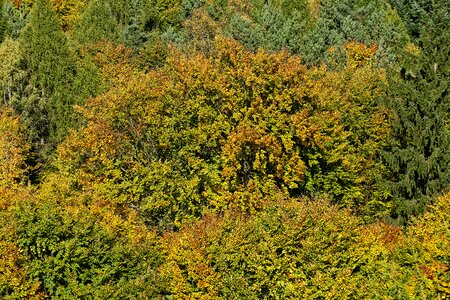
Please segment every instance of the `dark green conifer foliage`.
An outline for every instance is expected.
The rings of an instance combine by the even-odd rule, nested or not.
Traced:
[[[27,18],[29,11],[29,7],[25,4],[17,8],[8,0],[3,2],[0,11],[0,34],[5,38],[8,36],[14,39],[18,39],[28,20]]]
[[[421,30],[419,40],[420,50],[407,53],[408,57],[401,71],[401,78],[391,83],[389,104],[397,115],[393,123],[394,138],[390,147],[385,155],[386,164],[390,167],[392,176],[388,182],[396,205],[392,217],[404,223],[411,214],[420,213],[431,197],[446,190],[450,185],[450,128],[448,124],[450,108],[449,83],[450,74],[449,47],[450,39],[449,0],[433,3],[433,13]]]
[[[430,16],[432,5],[433,0],[390,0],[393,7],[397,10],[399,15],[402,19],[410,35],[414,39],[419,38],[420,32],[420,28],[426,23],[429,16]]]
[[[24,52],[27,65],[27,69],[31,71],[35,85],[40,88],[45,95],[50,95],[56,91],[60,85],[65,83],[71,72],[69,48],[64,34],[48,0],[38,0],[31,11],[29,23],[22,37],[22,48]]]
[[[143,17],[143,13],[142,9],[143,7],[142,0],[131,0],[131,9],[132,13],[130,19],[130,23],[125,27],[124,32],[125,44],[134,50],[138,50],[148,39],[146,32],[144,30],[144,25],[142,21]]]
[[[299,45],[298,51],[303,57],[305,62],[309,64],[319,64],[323,62],[342,59],[344,58],[343,52],[339,56],[329,57],[328,49],[333,47],[339,50],[344,43],[354,40],[367,44],[378,44],[378,55],[383,66],[391,65],[397,61],[397,53],[408,41],[407,33],[399,17],[386,1],[382,0],[372,1],[362,1],[350,0],[338,1],[324,0],[320,2],[319,16],[308,32],[305,33],[304,37]]]
[[[397,62],[400,49],[404,47],[408,41],[407,31],[402,21],[396,12],[386,0],[367,1],[347,0],[338,1],[324,0],[316,3],[303,0],[296,1],[278,0],[269,1],[253,0],[246,10],[241,11],[230,4],[221,9],[207,9],[211,17],[225,24],[224,33],[239,41],[248,49],[255,51],[260,48],[270,51],[277,51],[281,49],[286,49],[291,53],[300,54],[307,65],[318,65],[322,63],[345,63],[345,54],[342,46],[346,43],[352,41],[378,45],[378,60],[383,67],[393,65]],[[331,48],[339,51],[332,55],[327,51]]]
[[[95,43],[101,41],[110,41],[116,43],[121,42],[121,30],[110,6],[106,1],[98,0],[92,0],[86,8],[81,17],[81,19],[76,29],[75,38],[82,43]]]
[[[29,82],[18,104],[19,110],[30,118],[27,122],[29,126],[35,129],[36,135],[32,138],[39,140],[41,144],[56,144],[65,136],[67,129],[71,125],[72,100],[70,94],[71,83],[74,75],[74,60],[65,36],[56,17],[49,0],[37,0],[32,8],[27,26],[24,30],[21,39],[21,46],[23,54],[23,68],[29,75]],[[34,113],[36,100],[40,103],[41,111]],[[44,120],[44,124],[36,125]]]
[[[290,1],[253,1],[254,6],[249,16],[242,12],[235,12],[230,15],[228,25],[225,29],[226,33],[239,41],[248,49],[255,51],[260,47],[268,51],[277,51],[284,48],[294,53],[298,53],[300,40],[306,31],[311,19],[308,5],[306,1],[297,1],[293,3]]]

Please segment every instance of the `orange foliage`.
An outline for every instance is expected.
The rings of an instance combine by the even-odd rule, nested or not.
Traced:
[[[61,166],[95,199],[138,208],[140,212],[159,220],[175,218],[178,222],[186,216],[200,216],[205,207],[220,210],[233,207],[248,211],[258,210],[271,201],[323,189],[332,194],[346,206],[363,207],[377,188],[374,183],[382,173],[377,159],[381,145],[389,131],[385,113],[375,102],[384,79],[382,71],[373,70],[369,65],[362,65],[356,69],[350,67],[338,72],[329,71],[325,67],[306,69],[298,56],[291,56],[286,52],[272,53],[247,51],[235,41],[220,38],[215,41],[215,53],[211,58],[201,54],[187,56],[172,48],[165,67],[144,73],[133,67],[129,49],[105,43],[97,45],[95,60],[102,73],[106,92],[88,102],[86,106],[79,109],[87,120],[87,126],[71,136],[58,149]],[[336,183],[336,178],[342,179],[343,187]]]

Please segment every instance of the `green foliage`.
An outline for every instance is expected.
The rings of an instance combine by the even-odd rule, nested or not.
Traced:
[[[216,216],[207,216],[202,221],[184,226],[179,232],[168,234],[164,237],[166,250],[168,254],[166,263],[160,268],[160,272],[169,278],[168,293],[174,298],[225,299],[395,299],[406,296],[405,291],[401,291],[403,283],[398,263],[390,259],[389,243],[396,242],[388,239],[397,237],[400,232],[393,229],[390,236],[382,236],[392,228],[386,226],[377,232],[375,227],[362,231],[357,219],[345,211],[339,210],[323,200],[311,203],[301,201],[281,201],[267,207],[261,212],[251,217],[234,213],[229,213],[222,217]],[[381,242],[383,238],[389,241],[386,246]]]
[[[120,42],[121,40],[121,31],[118,23],[114,15],[110,4],[105,1],[94,0],[89,2],[89,3],[83,12],[78,23],[75,28],[75,36],[78,41],[82,43],[93,43],[101,41]]]
[[[388,66],[394,64],[398,61],[398,53],[405,46],[408,39],[408,35],[399,17],[386,1],[381,0],[375,1],[357,1],[351,0],[338,2],[329,0],[320,1],[318,17],[310,29],[306,33],[299,45],[298,51],[303,55],[306,63],[317,64],[323,62],[333,62],[333,60],[339,60],[339,56],[329,56],[328,49],[332,47],[338,49],[347,42],[354,40],[368,45],[375,44],[378,46],[378,59],[382,66]]]
[[[4,40],[6,35],[7,25],[7,20],[3,13],[4,9],[4,5],[5,4],[1,3],[0,14],[0,42],[1,44]]]
[[[14,6],[11,1],[7,0],[2,3],[2,6],[0,12],[0,36],[4,37],[0,41],[2,41],[7,37],[18,39],[23,29],[27,23],[27,18],[29,11],[29,7],[26,5],[18,7]]]
[[[449,194],[435,198],[448,190],[450,156],[448,80],[449,76],[449,1],[357,0],[228,0],[0,0],[0,299],[448,299],[449,295]],[[406,227],[381,222],[389,220]],[[424,216],[411,217],[425,210]]]
[[[449,164],[450,160],[449,129],[448,125],[449,111],[448,79],[450,70],[450,65],[448,49],[441,46],[449,43],[448,7],[443,3],[437,3],[434,7],[432,16],[427,22],[427,26],[422,29],[419,41],[420,48],[412,49],[405,54],[406,59],[400,74],[401,79],[394,75],[390,83],[389,104],[395,113],[393,121],[393,139],[385,156],[386,163],[390,169],[388,180],[392,195],[396,203],[396,209],[393,213],[393,218],[403,222],[411,215],[421,212],[431,197],[448,189],[450,182]]]
[[[84,103],[85,99],[96,95],[100,92],[102,87],[100,71],[93,61],[92,55],[88,51],[84,52],[82,50],[76,64],[76,74],[73,80],[71,88],[71,95],[74,104],[80,105]]]
[[[182,0],[151,0],[150,5],[153,9],[154,15],[158,24],[159,28],[166,28],[170,26],[176,27],[180,26],[183,16],[184,10],[183,12]]]
[[[398,61],[398,53],[406,44],[409,39],[402,21],[397,14],[386,1],[382,0],[364,2],[351,0],[337,2],[333,1],[255,1],[234,1],[223,5],[218,1],[207,2],[202,8],[196,9],[185,23],[185,27],[189,42],[193,37],[203,43],[212,39],[219,34],[230,36],[240,42],[249,50],[256,51],[260,48],[270,51],[277,51],[285,49],[292,53],[301,55],[304,62],[309,65],[329,64],[345,62],[345,52],[343,46],[347,43],[353,41],[377,45],[377,60],[381,66],[392,66]],[[203,27],[203,35],[196,34],[195,27]],[[331,48],[340,51],[331,55],[327,52]],[[205,12],[211,19],[205,25]],[[216,27],[214,31],[206,30]],[[215,26],[208,25],[215,22]]]
[[[35,3],[30,14],[30,21],[21,39],[21,44],[27,64],[27,68],[33,74],[33,83],[42,90],[43,95],[50,95],[67,82],[67,78],[71,76],[73,72],[71,69],[72,59],[68,48],[66,39],[62,31],[59,23],[52,9],[51,4],[48,0],[40,0]]]
[[[333,200],[345,207],[351,207],[364,214],[371,215],[376,214],[383,215],[389,207],[386,197],[386,191],[379,183],[386,172],[379,157],[381,149],[386,145],[390,131],[390,127],[387,121],[388,112],[377,98],[382,95],[384,88],[384,73],[380,70],[376,71],[372,66],[376,47],[369,48],[359,43],[350,43],[345,46],[347,54],[347,66],[341,71],[333,71],[323,72],[324,69],[313,69],[312,76],[321,79],[312,91],[318,104],[312,111],[311,126],[321,126],[320,134],[316,138],[316,145],[307,150],[305,154],[308,167],[306,175],[305,188],[310,193],[324,191],[331,195]]]
[[[270,54],[262,51],[255,54],[228,40],[217,40],[218,55],[212,59],[204,56],[186,57],[174,50],[164,68],[143,73],[133,68],[130,62],[130,52],[120,47],[103,49],[95,59],[104,62],[103,76],[110,79],[110,90],[92,100],[82,112],[88,123],[83,130],[73,134],[59,149],[61,171],[73,176],[93,197],[106,199],[119,206],[132,206],[143,216],[149,225],[165,228],[180,225],[183,220],[201,216],[205,209],[223,210],[230,207],[249,212],[261,209],[267,201],[302,194],[329,193],[340,205],[357,209],[372,215],[383,212],[384,193],[377,184],[384,171],[377,157],[388,133],[385,111],[375,100],[383,85],[383,73],[372,69],[369,62],[374,50],[357,44],[349,45],[349,65],[343,72],[332,72],[322,68],[309,70],[301,64],[299,58],[285,53]]]
[[[433,1],[429,0],[412,0],[408,1],[404,0],[390,0],[393,7],[397,10],[399,15],[402,19],[410,35],[413,39],[417,39],[419,37],[421,29],[425,24],[430,16],[433,12]]]
[[[124,43],[135,50],[139,50],[147,40],[150,32],[154,35],[160,35],[175,28],[176,32],[180,28],[184,13],[180,1],[165,1],[143,0],[123,1],[123,0],[95,1],[90,1],[84,10],[78,23],[75,27],[75,38],[82,43],[92,43],[103,41],[118,43]]]
[[[148,70],[162,67],[164,65],[169,53],[168,45],[162,40],[161,36],[157,35],[149,35],[149,41],[144,44],[140,50],[135,62],[139,67],[140,69],[144,70]]]
[[[64,194],[64,187],[60,182],[55,188],[44,188],[41,195],[20,204],[14,214],[14,223],[17,238],[15,242],[20,252],[25,254],[20,265],[26,267],[30,282],[37,281],[41,282],[41,291],[53,299],[75,299],[79,298],[116,299],[147,297],[152,298],[157,296],[159,282],[155,274],[156,268],[160,261],[159,250],[153,234],[148,232],[132,219],[122,220],[108,212],[109,209],[100,204],[87,207],[75,200],[62,202],[60,197]]]
[[[20,86],[25,76],[25,71],[20,70],[19,64],[22,57],[20,53],[20,49],[19,42],[12,40],[8,38],[4,42],[0,44],[0,91],[3,103],[10,104],[14,101],[14,98],[20,90],[22,88]]]
[[[27,275],[28,268],[22,264],[25,258],[23,251],[20,251],[15,242],[17,238],[14,225],[13,217],[11,211],[19,201],[29,200],[31,190],[14,185],[9,184],[5,186],[1,182],[0,187],[0,297],[3,299],[44,299],[44,294],[39,291],[40,287],[40,282],[35,280],[31,280]]]
[[[131,7],[132,15],[129,23],[127,27],[125,27],[124,34],[125,44],[132,49],[137,50],[144,44],[147,39],[147,35],[144,29],[144,24],[142,24],[143,15],[142,4],[143,0],[132,0],[131,3]]]
[[[21,37],[21,47],[23,58],[23,65],[29,77],[29,82],[24,83],[24,94],[17,101],[18,110],[28,116],[27,123],[37,134],[32,138],[36,141],[42,141],[50,146],[62,140],[67,132],[67,128],[73,125],[71,113],[73,101],[69,93],[75,70],[73,57],[64,34],[48,0],[38,0],[33,6],[30,15],[30,20]],[[36,107],[40,107],[37,112],[32,112]]]
[[[209,53],[207,44],[214,40],[216,36],[223,35],[232,37],[241,43],[248,49],[252,51],[257,51],[259,47],[269,51],[277,51],[283,49],[287,49],[292,52],[296,46],[295,43],[298,42],[298,36],[303,34],[310,21],[309,7],[306,1],[296,1],[294,5],[289,1],[281,1],[265,3],[261,1],[233,1],[228,3],[217,1],[208,1],[202,6],[196,3],[195,8],[184,23],[187,44],[189,48],[194,47],[204,53]]]

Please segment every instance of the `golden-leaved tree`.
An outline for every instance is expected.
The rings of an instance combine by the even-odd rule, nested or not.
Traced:
[[[59,148],[59,163],[62,172],[73,178],[90,196],[92,201],[99,199],[107,200],[122,208],[137,210],[149,225],[178,226],[183,219],[200,216],[208,209],[221,210],[231,207],[250,212],[260,209],[268,202],[281,198],[328,193],[339,204],[373,213],[373,208],[383,208],[384,193],[376,184],[383,171],[378,159],[379,150],[389,132],[385,109],[375,101],[383,91],[384,73],[371,67],[371,61],[376,49],[354,43],[348,45],[348,65],[341,71],[331,71],[323,67],[309,69],[302,65],[300,57],[291,56],[286,53],[249,52],[232,40],[216,39],[214,56],[207,57],[202,54],[187,56],[173,49],[164,67],[144,73],[133,66],[129,51],[121,46],[103,45],[95,60],[102,70],[105,84],[109,89],[80,109],[87,121],[86,126],[78,132],[74,132]]]
[[[17,246],[14,240],[16,238],[13,220],[13,209],[17,203],[29,198],[31,191],[25,185],[28,168],[26,162],[29,151],[29,146],[25,138],[24,129],[17,115],[9,108],[2,104],[0,107],[0,297],[7,299],[15,299],[19,298],[28,299],[43,299],[43,295],[38,290],[40,285],[38,281],[28,280],[26,275],[27,270],[20,263],[23,258],[23,254]]]

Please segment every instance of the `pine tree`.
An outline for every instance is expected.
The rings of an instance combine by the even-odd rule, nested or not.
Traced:
[[[433,12],[426,24],[421,28],[419,40],[420,49],[411,49],[401,71],[400,78],[391,82],[389,103],[396,115],[393,125],[393,140],[385,156],[386,164],[390,167],[392,176],[388,182],[395,205],[392,217],[401,222],[407,221],[411,214],[416,214],[422,211],[426,203],[435,195],[447,189],[450,185],[450,128],[448,124],[450,109],[449,84],[448,79],[450,74],[449,47],[450,39],[449,0],[433,4]]]

